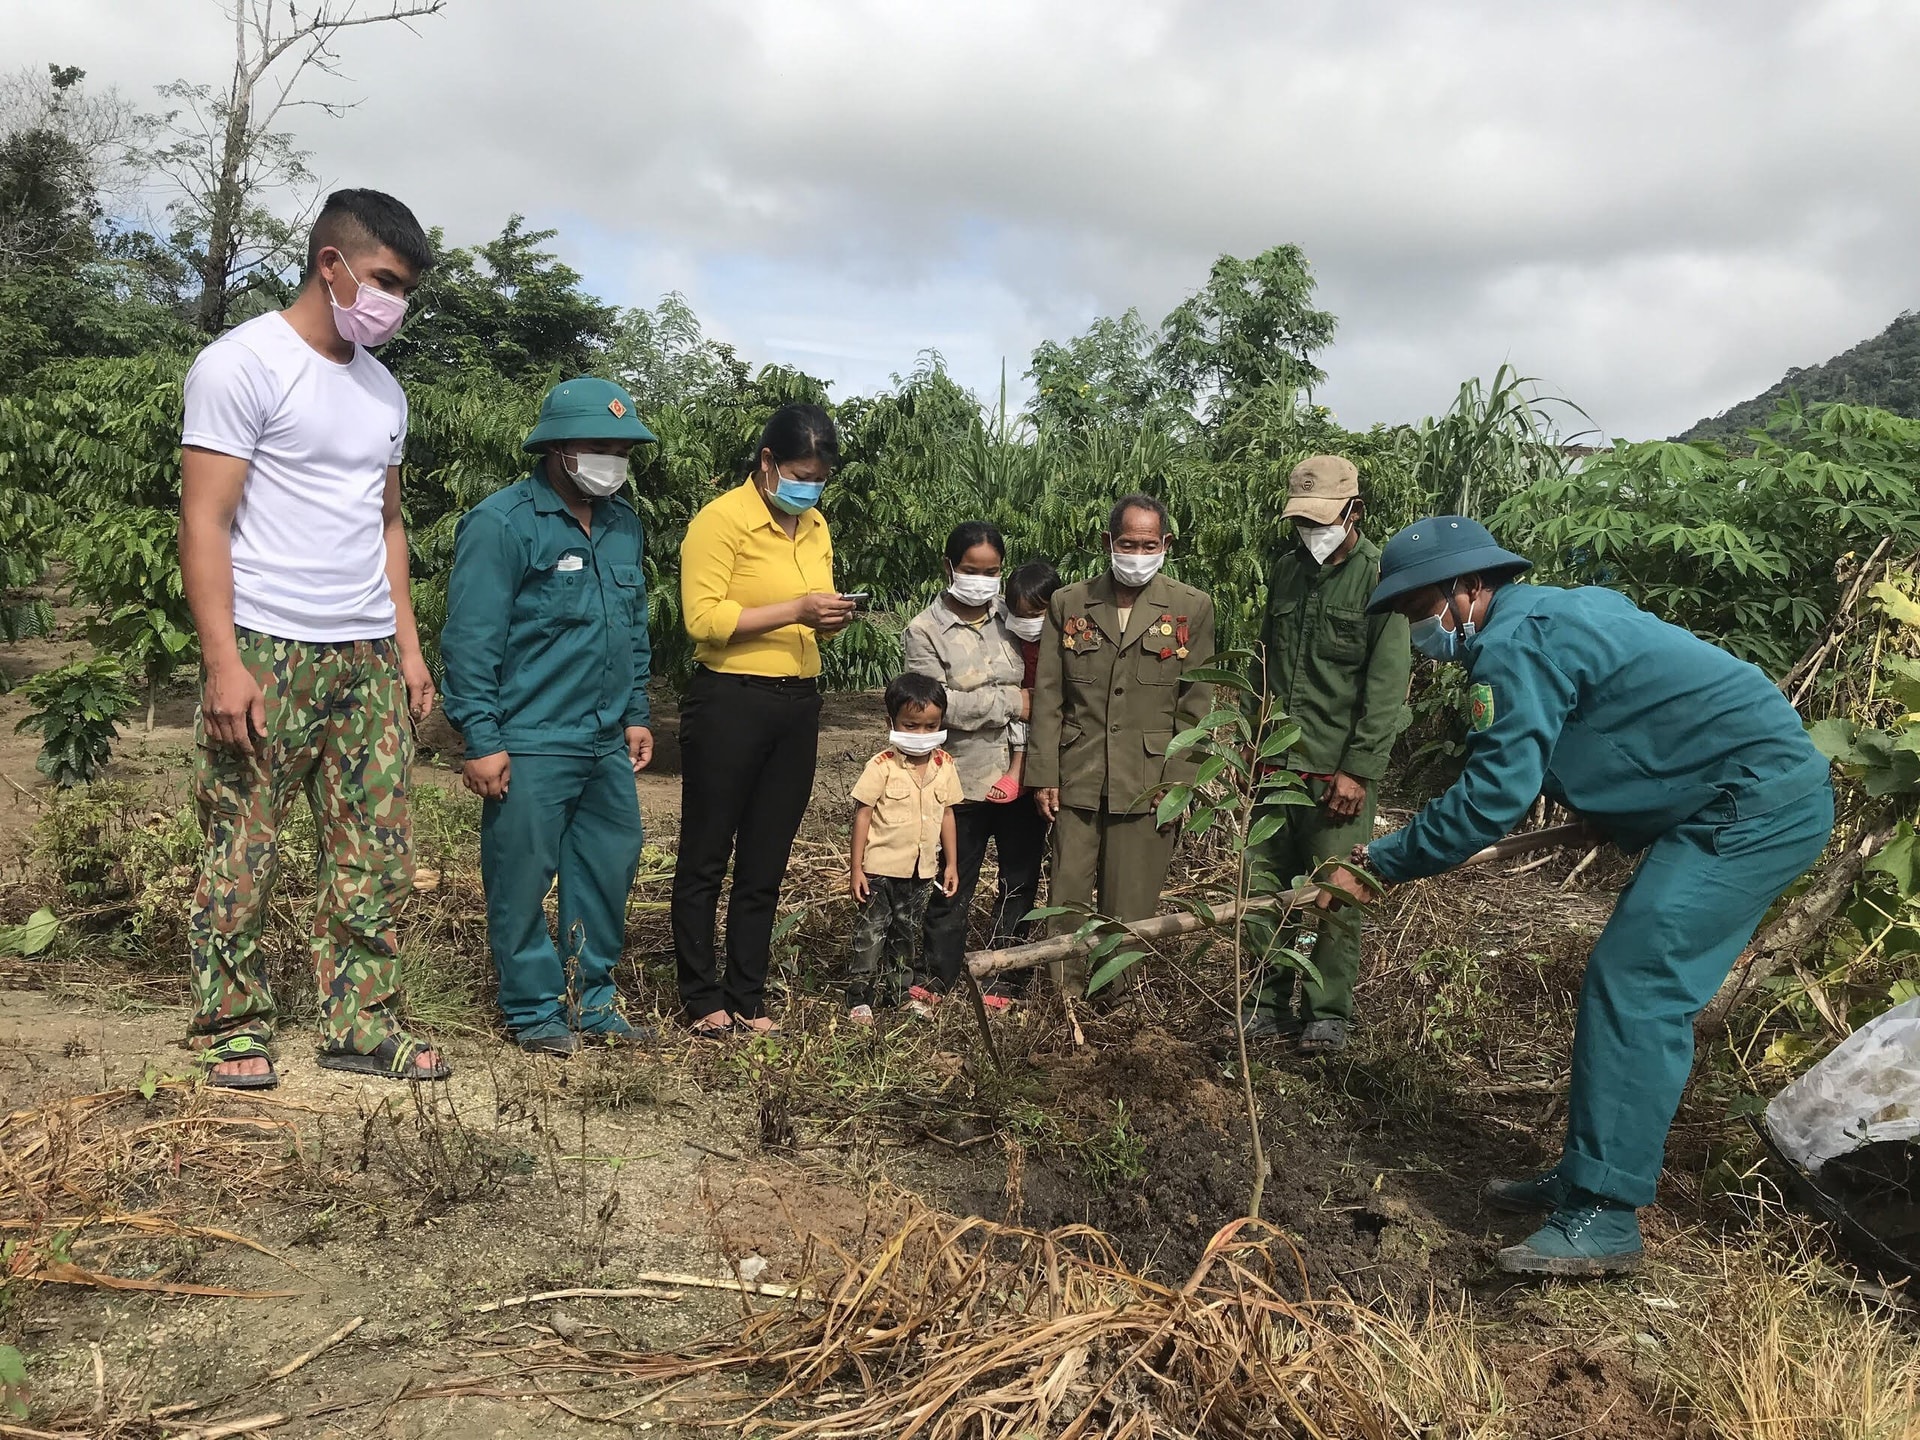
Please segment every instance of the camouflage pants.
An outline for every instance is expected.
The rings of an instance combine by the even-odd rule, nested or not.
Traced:
[[[265,694],[266,735],[254,752],[211,744],[197,718],[196,804],[207,843],[189,925],[195,1007],[189,1042],[201,1049],[240,1034],[270,1038],[276,1009],[260,965],[259,940],[279,862],[279,835],[298,791],[304,790],[316,824],[317,902],[309,938],[319,986],[325,1044],[364,1053],[376,1047],[400,1024],[394,909],[410,888],[412,865],[407,783],[414,744],[393,640],[325,643],[284,640],[239,630],[240,657]]]
[[[912,973],[914,954],[932,889],[931,880],[869,875],[870,895],[856,920],[848,970],[847,1004],[898,1005]]]

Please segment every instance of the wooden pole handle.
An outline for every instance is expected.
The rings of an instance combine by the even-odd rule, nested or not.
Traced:
[[[1017,946],[971,952],[966,958],[969,970],[978,979],[1045,965],[1088,949],[1088,942],[1069,933]],[[1483,864],[1545,848],[1593,841],[1593,831],[1581,821],[1512,835],[1470,856],[1459,868]],[[1126,928],[1143,941],[1156,942],[1212,927],[1199,915],[1183,912],[1132,922]],[[1275,909],[1284,911],[1313,902],[1321,887],[1308,884],[1277,895],[1251,900],[1245,908],[1249,913]],[[1237,904],[1229,903],[1215,910],[1212,925],[1231,924],[1241,911]]]

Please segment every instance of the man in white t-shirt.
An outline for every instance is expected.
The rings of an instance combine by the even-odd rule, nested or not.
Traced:
[[[429,242],[411,211],[390,196],[364,189],[331,194],[311,230],[304,285],[292,305],[241,324],[203,349],[185,382],[180,545],[182,576],[204,655],[195,792],[207,843],[190,922],[195,1012],[190,1037],[208,1061],[214,1086],[263,1089],[278,1082],[268,1050],[276,1013],[257,947],[278,859],[278,834],[297,793],[305,791],[316,822],[319,869],[312,946],[320,989],[323,1066],[406,1079],[442,1079],[450,1072],[433,1050],[403,1029],[393,911],[412,880],[408,777],[413,747],[411,724],[426,718],[436,698],[413,618],[399,484],[408,408],[400,385],[369,351],[397,331],[408,297],[433,262]]]

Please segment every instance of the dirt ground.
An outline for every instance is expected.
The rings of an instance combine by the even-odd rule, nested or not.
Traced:
[[[193,1434],[142,1415],[186,1404],[176,1427],[278,1413],[286,1436],[497,1437],[613,1429],[580,1417],[621,1412],[618,1429],[693,1435],[753,1376],[724,1374],[662,1396],[580,1382],[557,1410],[514,1375],[528,1356],[683,1348],[771,1301],[724,1288],[733,1278],[792,1283],[879,1243],[910,1201],[1040,1229],[1090,1223],[1113,1236],[1128,1264],[1178,1283],[1219,1226],[1243,1212],[1252,1175],[1236,1052],[1218,1006],[1178,967],[1085,1019],[1089,1044],[1076,1049],[1060,1011],[1040,1002],[995,1021],[1005,1072],[988,1067],[963,1007],[948,1006],[932,1027],[850,1036],[820,995],[837,959],[845,912],[832,898],[847,788],[884,730],[874,697],[838,696],[829,701],[814,803],[796,865],[787,1038],[772,1047],[698,1047],[669,1029],[659,1050],[540,1061],[511,1049],[482,1010],[438,1034],[458,1073],[441,1094],[321,1071],[297,1026],[282,1038],[280,1089],[259,1100],[190,1090],[180,974],[128,974],[118,958],[84,983],[89,943],[55,963],[0,960],[0,1092],[15,1113],[109,1090],[124,1093],[65,1134],[67,1164],[96,1177],[119,1210],[228,1231],[228,1237],[77,1229],[64,1240],[74,1263],[143,1284],[284,1293],[241,1299],[51,1283],[0,1288],[0,1338],[16,1335],[31,1377],[35,1417],[64,1433]],[[1271,1174],[1262,1213],[1297,1245],[1311,1293],[1340,1293],[1411,1316],[1472,1305],[1501,1369],[1511,1436],[1678,1437],[1626,1340],[1598,1346],[1495,1278],[1488,1258],[1530,1227],[1482,1212],[1476,1194],[1488,1175],[1536,1168],[1557,1146],[1565,1021],[1581,955],[1611,905],[1606,890],[1560,890],[1561,866],[1479,879],[1440,900],[1420,897],[1371,943],[1361,1013],[1378,1021],[1346,1058],[1318,1063],[1266,1046],[1253,1065]],[[184,797],[191,698],[165,702],[154,735],[128,737],[115,770],[161,796]],[[0,697],[0,775],[16,782],[0,812],[0,844],[17,848],[38,815],[30,738],[13,736],[18,697]],[[677,747],[663,702],[657,766],[639,782],[650,841],[671,847],[678,820]],[[642,918],[620,980],[637,1010],[660,1002],[671,968],[656,913]],[[1674,1193],[1645,1219],[1651,1247],[1704,1220],[1696,1183],[1705,1152],[1677,1157]],[[455,789],[453,736],[427,732],[426,782]],[[581,1287],[654,1292],[482,1308],[513,1297]],[[357,1318],[351,1333],[280,1380],[269,1377]],[[1497,984],[1532,1001],[1475,1008],[1476,986]],[[211,1166],[179,1136],[222,1136]],[[10,655],[12,674],[52,657]]]

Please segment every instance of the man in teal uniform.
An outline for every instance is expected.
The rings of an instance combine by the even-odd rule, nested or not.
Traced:
[[[1645,853],[1589,958],[1576,1023],[1565,1148],[1558,1164],[1541,1177],[1489,1183],[1485,1198],[1498,1209],[1551,1212],[1546,1227],[1498,1256],[1501,1269],[1518,1274],[1601,1275],[1633,1270],[1642,1255],[1636,1208],[1653,1202],[1669,1127],[1692,1064],[1694,1017],[1713,995],[1773,900],[1822,853],[1835,813],[1828,769],[1787,700],[1762,672],[1602,588],[1565,589],[1509,583],[1531,563],[1501,548],[1479,522],[1446,516],[1421,520],[1389,540],[1369,607],[1407,616],[1415,649],[1468,668],[1473,735],[1465,769],[1453,788],[1423,808],[1405,828],[1355,849],[1351,859],[1387,884],[1440,874],[1511,831],[1540,793],[1582,814],[1624,850]],[[1342,870],[1334,882],[1358,898],[1367,889]]]
[[[523,448],[542,457],[530,475],[489,497],[460,520],[442,637],[447,714],[466,739],[465,784],[485,799],[480,846],[491,949],[499,977],[499,1002],[517,1043],[532,1051],[570,1055],[580,1039],[629,1040],[639,1036],[617,1012],[612,970],[624,944],[626,905],[644,840],[634,778],[653,756],[647,688],[651,657],[641,523],[624,495],[631,446],[654,441],[625,389],[604,380],[579,377],[550,390]],[[543,902],[558,875],[559,950],[549,932]]]

